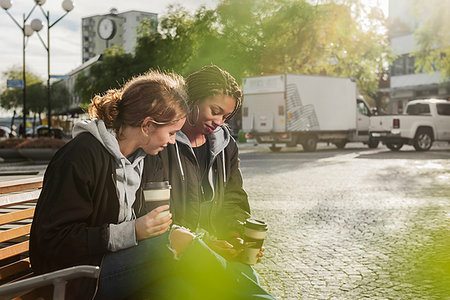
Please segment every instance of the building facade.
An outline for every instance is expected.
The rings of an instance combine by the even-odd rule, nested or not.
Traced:
[[[138,11],[129,11],[120,13],[115,9],[111,9],[110,14],[98,15],[82,18],[82,61],[83,63],[96,56],[102,54],[105,49],[114,46],[119,46],[123,48],[126,53],[134,53],[135,48],[138,36],[137,31],[140,25],[143,20],[149,19],[155,31],[157,28],[157,14],[153,13]]]
[[[390,82],[389,97],[390,99],[388,109],[389,113],[402,113],[407,102],[411,100],[427,98],[433,98],[450,99],[450,81],[442,79],[441,74],[438,69],[435,73],[427,73],[421,70],[416,72],[414,53],[417,48],[414,32],[421,25],[418,19],[414,15],[414,1],[410,0],[391,0],[389,3],[389,15],[390,23],[389,36],[392,49],[397,58],[392,65],[390,69]],[[421,13],[426,17],[426,12]]]

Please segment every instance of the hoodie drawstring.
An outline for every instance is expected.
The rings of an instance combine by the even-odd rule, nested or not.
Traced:
[[[226,175],[225,160],[225,152],[223,149],[222,153],[222,157],[223,169],[223,180],[225,184],[226,182]]]
[[[179,165],[182,178],[183,182],[185,180],[183,166],[182,168],[181,160],[179,152],[179,150],[177,142],[175,142],[175,146],[176,150],[178,163]]]

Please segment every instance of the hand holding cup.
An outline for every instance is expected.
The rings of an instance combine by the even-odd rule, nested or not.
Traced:
[[[169,207],[168,205],[164,205],[156,208],[147,214],[136,219],[135,224],[135,229],[136,237],[137,241],[160,235],[168,231],[172,222],[172,215],[169,213],[162,217],[157,217],[163,212],[168,211]]]

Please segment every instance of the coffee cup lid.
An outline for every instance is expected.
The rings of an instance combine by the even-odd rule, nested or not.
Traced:
[[[247,219],[245,223],[245,227],[257,230],[267,230],[268,226],[267,225],[264,221],[253,219]]]
[[[171,186],[168,181],[162,181],[160,182],[146,182],[144,185],[144,189],[171,189]]]

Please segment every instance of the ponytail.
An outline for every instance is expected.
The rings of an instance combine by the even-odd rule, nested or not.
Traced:
[[[119,114],[119,105],[122,98],[122,94],[120,90],[110,89],[103,95],[97,95],[93,98],[90,106],[89,107],[89,113],[91,118],[96,118],[101,120],[105,123],[105,127],[116,128],[118,124],[120,128],[120,122],[118,122]]]
[[[89,113],[91,118],[96,118],[104,121],[107,128],[112,128],[118,133],[123,126],[139,127],[146,117],[151,117],[158,123],[168,123],[180,120],[185,117],[188,110],[187,100],[187,96],[184,85],[184,81],[181,76],[171,73],[165,73],[157,71],[150,71],[142,75],[135,77],[130,80],[119,90],[110,89],[103,95],[98,95],[93,98],[89,107]]]

